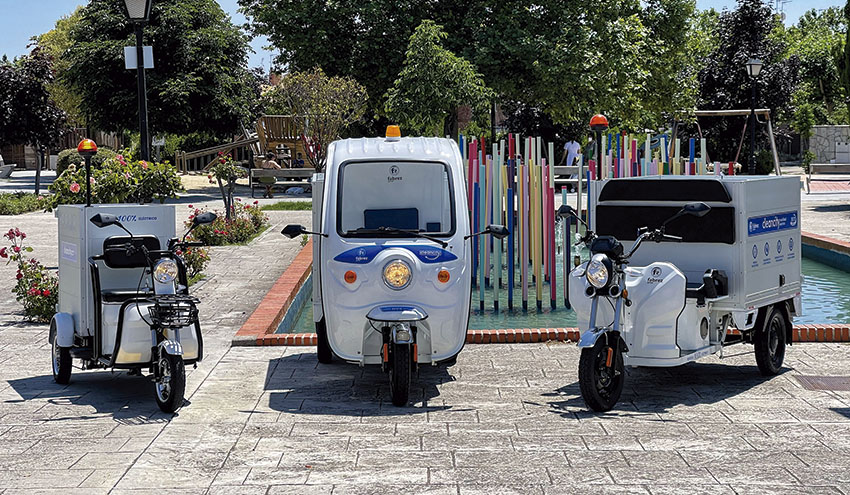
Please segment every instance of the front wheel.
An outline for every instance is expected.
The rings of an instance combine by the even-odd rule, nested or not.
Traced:
[[[58,341],[59,341],[58,337],[54,333],[52,347],[52,368],[54,381],[59,384],[65,385],[69,383],[71,374],[72,360],[70,352],[70,348],[64,347],[60,347]]]
[[[784,359],[786,344],[787,322],[781,310],[774,306],[768,310],[762,327],[756,329],[753,340],[757,365],[762,375],[771,376],[778,374],[781,369]]]
[[[393,405],[400,407],[408,404],[409,398],[411,371],[411,344],[392,344],[391,365],[389,370],[392,401]]]
[[[625,376],[623,358],[616,345],[612,347],[607,341],[606,336],[601,336],[592,347],[582,349],[579,364],[579,383],[582,396],[588,407],[597,412],[609,411],[618,401],[623,388]]]
[[[155,383],[156,398],[157,404],[162,411],[168,413],[174,413],[182,406],[184,398],[185,386],[185,367],[182,356],[177,356],[162,352],[158,362],[159,372],[159,377]]]

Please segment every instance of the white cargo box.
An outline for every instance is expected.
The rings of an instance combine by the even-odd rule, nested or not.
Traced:
[[[116,215],[125,227],[135,235],[155,235],[159,240],[162,249],[166,249],[168,240],[175,236],[175,210],[174,206],[126,204],[111,204],[107,205],[63,205],[58,207],[55,213],[59,226],[59,297],[58,312],[71,313],[78,334],[84,336],[93,335],[91,276],[88,261],[89,256],[102,254],[104,240],[109,237],[127,235],[123,230],[116,226],[98,228],[89,221],[91,217],[99,213]],[[141,274],[141,269],[127,269],[127,273],[113,270],[100,270],[102,289],[135,289]]]
[[[715,309],[733,312],[738,328],[751,328],[757,308],[793,298],[795,314],[800,315],[801,271],[800,182],[798,177],[656,176],[591,182],[590,194],[592,199],[591,226],[599,235],[614,235],[629,250],[639,227],[655,228],[679,210],[684,203],[702,201],[713,208],[705,217],[684,216],[668,223],[666,233],[684,238],[682,243],[644,243],[631,260],[631,266],[644,266],[656,261],[671,261],[686,275],[689,285],[700,285],[706,269],[723,270],[728,278],[729,296],[715,303]]]

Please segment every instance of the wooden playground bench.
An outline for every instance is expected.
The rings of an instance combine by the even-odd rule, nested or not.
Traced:
[[[314,168],[274,169],[252,168],[249,171],[249,179],[251,190],[251,196],[253,199],[255,187],[262,186],[257,180],[261,177],[274,177],[277,179],[284,179],[284,182],[280,182],[276,185],[287,187],[297,186],[306,187],[310,185],[309,180],[315,172]],[[285,180],[287,179],[295,179],[293,180]]]

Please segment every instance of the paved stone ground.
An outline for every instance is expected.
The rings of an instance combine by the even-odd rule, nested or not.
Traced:
[[[0,317],[0,495],[19,493],[207,493],[211,494],[350,493],[850,493],[850,470],[844,456],[850,452],[850,392],[807,391],[795,380],[797,375],[844,375],[850,363],[850,346],[834,344],[799,344],[788,350],[785,374],[767,380],[758,375],[752,355],[747,347],[730,347],[724,360],[714,357],[676,369],[632,369],[619,408],[605,416],[587,413],[576,386],[578,350],[571,344],[468,345],[453,368],[424,368],[415,382],[412,407],[396,408],[389,404],[387,379],[377,371],[344,364],[317,365],[313,348],[229,348],[229,340],[297,251],[300,243],[282,239],[277,232],[281,223],[310,221],[306,212],[274,212],[275,227],[248,246],[214,248],[209,278],[197,286],[208,358],[187,376],[187,405],[175,416],[158,412],[149,380],[105,371],[75,373],[68,387],[51,382],[46,326],[22,323],[16,302],[0,290],[5,310]],[[52,267],[56,262],[56,222],[50,214],[0,217],[0,232],[14,225],[26,229],[39,257]],[[11,281],[15,269],[0,266],[0,280]]]

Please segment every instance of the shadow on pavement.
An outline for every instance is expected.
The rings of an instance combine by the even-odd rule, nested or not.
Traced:
[[[120,424],[139,424],[166,421],[172,417],[161,412],[156,403],[153,384],[150,377],[129,376],[126,372],[92,371],[81,371],[74,369],[70,384],[65,386],[55,383],[51,374],[18,379],[8,380],[9,384],[23,399],[15,400],[6,400],[7,403],[24,402],[34,399],[46,400],[45,409],[56,409],[56,414],[47,418],[46,422],[81,421],[108,416]]]
[[[285,356],[269,362],[264,389],[269,392],[269,405],[271,409],[292,414],[303,414],[349,416],[399,416],[451,409],[436,398],[440,395],[436,385],[455,380],[446,366],[421,365],[418,374],[414,371],[411,380],[409,405],[405,407],[395,407],[391,404],[388,375],[382,372],[378,365],[362,367],[335,359],[332,364],[319,364],[315,353],[300,353]]]
[[[565,400],[555,400],[548,403],[552,411],[565,417],[573,418],[577,415],[602,417],[609,416],[618,416],[627,413],[631,416],[644,414],[649,415],[668,412],[678,406],[712,405],[747,392],[775,377],[763,377],[755,365],[734,365],[730,364],[693,362],[682,366],[670,368],[626,367],[626,379],[621,397],[615,408],[606,413],[595,413],[589,410],[582,399],[578,381],[562,387],[546,396],[561,397]],[[779,374],[792,370],[786,366]]]
[[[843,204],[839,205],[820,205],[812,208],[813,211],[818,212],[841,212],[850,211],[850,205]]]

